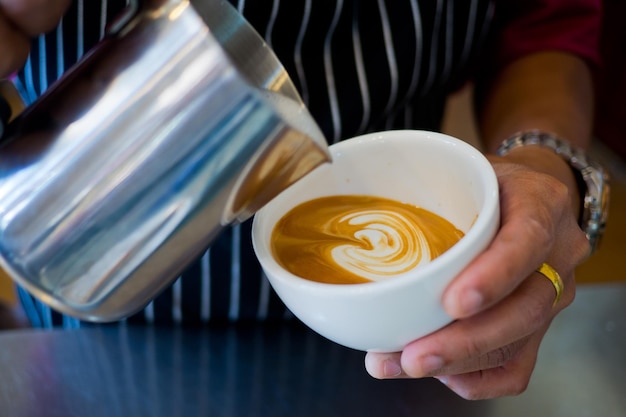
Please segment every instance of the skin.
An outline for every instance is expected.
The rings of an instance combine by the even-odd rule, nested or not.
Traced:
[[[72,0],[0,0],[0,58],[0,78],[6,77],[21,67],[27,59],[31,38],[39,34],[44,33],[54,28],[58,23]]]
[[[530,146],[514,150],[505,157],[489,156],[498,177],[501,189],[501,228],[489,248],[469,265],[446,289],[443,299],[445,310],[457,320],[443,329],[411,343],[401,352],[387,354],[367,353],[365,362],[368,373],[377,378],[407,378],[436,377],[459,395],[468,399],[492,398],[520,393],[525,390],[534,368],[540,343],[554,317],[574,300],[575,292],[574,270],[589,254],[589,244],[577,224],[579,197],[574,178],[568,165],[550,150]],[[503,139],[518,131],[532,129],[550,131],[584,148],[591,137],[592,84],[589,69],[583,61],[565,53],[543,52],[527,56],[509,65],[491,83],[481,107],[479,122],[487,150],[493,153]],[[30,38],[51,29],[57,24],[71,0],[0,0],[0,77],[8,76],[22,66],[28,54]],[[534,271],[543,262],[547,262],[559,272],[566,286],[560,303],[553,307],[554,288],[547,279]]]
[[[456,321],[441,330],[411,343],[402,352],[388,354],[368,353],[365,359],[366,369],[375,378],[407,378],[436,377],[464,399],[483,399],[519,394],[526,389],[535,365],[540,344],[554,317],[574,300],[575,292],[574,270],[589,254],[589,244],[577,223],[579,200],[575,179],[568,165],[550,150],[534,146],[515,149],[505,157],[489,156],[498,177],[501,193],[501,227],[489,248],[469,265],[447,288],[443,297],[444,308]],[[590,72],[586,64],[576,57],[561,52],[542,52],[529,55],[509,65],[492,83],[482,107],[479,122],[487,149],[493,153],[503,139],[520,130],[538,129],[552,132],[583,148],[587,147],[591,133],[592,86]],[[561,301],[553,307],[555,292],[551,282],[534,270],[545,261],[559,272],[565,287]]]

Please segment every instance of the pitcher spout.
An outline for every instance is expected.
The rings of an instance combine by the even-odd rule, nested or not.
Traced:
[[[250,217],[281,192],[321,165],[332,162],[326,139],[301,101],[295,101],[282,95],[265,91],[263,96],[286,123],[276,128],[274,133],[268,137],[264,146],[260,147],[243,170],[231,194],[230,201],[225,212],[224,224],[242,222]]]

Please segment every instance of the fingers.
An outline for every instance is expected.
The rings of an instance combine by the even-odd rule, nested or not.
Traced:
[[[21,67],[26,60],[29,52],[31,38],[52,29],[60,20],[72,0],[0,0],[0,78],[6,77]]]
[[[375,378],[382,379],[407,378],[408,376],[403,370],[401,366],[401,352],[391,353],[379,353],[367,352],[365,359],[365,366],[368,373]]]
[[[461,397],[470,400],[480,400],[520,394],[525,391],[528,385],[536,363],[539,346],[543,333],[523,341],[514,357],[500,366],[463,374],[436,376],[436,378]]]
[[[0,9],[14,27],[28,37],[32,37],[48,31],[56,26],[71,3],[71,0],[0,0]]]
[[[501,228],[488,249],[471,263],[450,285],[444,294],[443,300],[444,308],[453,318],[463,318],[468,317],[491,306],[508,295],[539,266],[546,261],[561,267],[564,275],[568,276],[573,269],[586,255],[588,242],[577,225],[570,208],[570,198],[566,187],[559,181],[549,176],[529,171],[510,164],[501,164],[497,167],[501,190]],[[559,249],[555,250],[555,236],[559,236]]]
[[[18,68],[22,66],[26,60],[28,55],[30,44],[30,39],[21,32],[13,27],[0,9],[0,78],[6,77]]]
[[[472,317],[454,322],[445,328],[410,344],[404,350],[402,356],[402,367],[407,374],[416,377],[431,376],[440,374],[463,373],[500,366],[510,359],[518,347],[516,343],[532,335],[551,321],[555,313],[551,310],[555,292],[551,283],[543,277],[534,276],[524,282],[510,297],[493,307]],[[431,359],[438,356],[440,367],[432,367],[438,362]],[[456,343],[449,343],[452,339]]]
[[[433,376],[462,398],[473,400],[487,399],[520,394],[526,390],[537,359],[538,344],[536,340],[524,340],[524,345],[521,345],[517,355],[501,366],[462,374]],[[366,369],[371,376],[381,379],[400,378],[411,378],[398,366],[400,353],[388,354],[368,353],[365,359]]]
[[[552,308],[554,289],[549,280],[536,273],[526,280],[503,302],[473,317],[457,321],[441,330],[409,344],[402,353],[367,353],[365,360],[366,369],[374,378],[417,378],[435,376],[464,398],[492,398],[496,396],[517,394],[526,388],[533,370],[539,343],[556,312]]]
[[[506,163],[501,159],[494,164],[500,185],[501,205],[501,227],[489,248],[472,262],[446,289],[442,301],[447,312],[457,320],[446,327],[411,343],[400,353],[389,354],[367,353],[366,368],[371,375],[378,378],[409,378],[436,377],[464,398],[478,399],[517,394],[525,389],[533,370],[539,345],[554,316],[573,301],[575,293],[574,269],[588,254],[589,244],[576,222],[568,189],[560,180],[517,164]],[[555,289],[551,281],[535,270],[545,261],[558,272],[565,284],[561,299],[554,307]]]

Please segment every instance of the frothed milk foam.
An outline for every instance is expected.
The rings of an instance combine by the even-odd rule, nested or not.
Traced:
[[[295,275],[315,281],[339,284],[363,283],[388,279],[431,261],[454,245],[464,234],[445,219],[427,210],[397,201],[379,197],[360,195],[339,195],[310,200],[294,208],[279,220],[272,232],[272,252],[279,263]]]

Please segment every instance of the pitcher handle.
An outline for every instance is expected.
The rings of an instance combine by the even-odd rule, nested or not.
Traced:
[[[128,4],[124,10],[108,25],[107,32],[109,34],[115,34],[120,32],[137,14],[140,8],[142,1],[140,0],[129,0]]]

